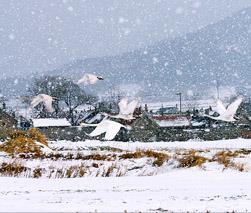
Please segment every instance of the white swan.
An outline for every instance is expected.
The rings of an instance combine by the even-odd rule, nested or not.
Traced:
[[[117,115],[108,115],[109,117],[118,118],[126,120],[130,120],[134,119],[133,114],[138,103],[138,100],[134,100],[129,103],[128,102],[128,98],[122,98],[120,102],[118,103],[119,109],[119,114]]]
[[[52,113],[54,110],[52,106],[52,103],[54,99],[57,99],[54,97],[52,97],[48,95],[44,94],[40,94],[36,96],[32,99],[30,109],[28,110],[32,110],[32,108],[36,107],[38,104],[43,103],[45,107],[48,112]]]
[[[234,117],[236,113],[236,112],[243,100],[243,98],[242,97],[238,97],[235,101],[230,104],[227,108],[223,105],[222,101],[218,99],[216,103],[216,110],[220,115],[216,117],[208,115],[205,115],[205,116],[215,120],[220,120],[228,122],[233,122],[237,120]]]
[[[93,74],[85,74],[82,78],[77,81],[77,84],[82,84],[86,85],[93,84],[97,83],[98,80],[104,80],[104,78],[100,76],[97,76]]]
[[[94,137],[102,134],[105,133],[105,135],[104,139],[107,140],[113,140],[121,128],[125,128],[127,127],[117,122],[106,119],[104,119],[104,120],[97,124],[88,124],[82,123],[81,126],[96,126],[96,127],[90,134],[86,134],[92,137]]]

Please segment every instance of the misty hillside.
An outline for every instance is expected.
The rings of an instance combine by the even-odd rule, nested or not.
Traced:
[[[167,94],[180,90],[184,92],[190,90],[204,89],[215,85],[215,80],[218,80],[220,85],[235,86],[243,89],[251,83],[251,20],[251,7],[238,13],[215,24],[206,27],[195,33],[188,34],[184,37],[163,41],[141,50],[132,52],[115,57],[108,57],[78,60],[55,71],[59,74],[63,72],[66,75],[79,75],[82,71],[95,72],[104,76],[115,84],[139,83],[147,93],[154,94]]]
[[[131,52],[118,56],[96,58],[77,60],[58,69],[47,72],[52,75],[64,75],[76,78],[80,77],[82,72],[93,72],[102,75],[106,78],[106,83],[99,84],[95,87],[100,91],[103,86],[108,87],[127,84],[138,84],[144,90],[144,94],[159,95],[172,95],[179,91],[185,93],[189,90],[191,94],[200,94],[210,87],[214,87],[216,79],[223,86],[235,86],[237,90],[246,91],[251,80],[251,7],[238,13],[215,24],[210,25],[194,33],[190,33],[183,37],[179,37],[171,40],[166,40],[140,50]]]

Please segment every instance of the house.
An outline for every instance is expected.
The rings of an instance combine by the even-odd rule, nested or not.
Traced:
[[[161,115],[174,114],[178,114],[179,112],[177,107],[176,106],[174,107],[162,107],[155,112],[155,114]]]
[[[41,129],[51,127],[61,127],[59,128],[69,127],[71,126],[70,122],[65,118],[40,118],[36,119],[32,119],[32,125],[33,127]]]
[[[159,128],[158,124],[146,113],[143,113],[141,117],[135,120],[131,125],[131,129],[128,136],[129,138],[129,140],[136,141],[155,141],[158,134]]]
[[[1,109],[0,110],[0,130],[6,130],[10,128],[16,128],[17,126],[17,120],[16,120],[14,115],[12,115]]]
[[[190,119],[188,116],[173,114],[169,115],[156,115],[152,116],[153,120],[161,127],[170,128],[182,128],[189,127],[191,126]]]

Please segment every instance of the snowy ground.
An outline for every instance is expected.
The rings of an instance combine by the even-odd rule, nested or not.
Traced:
[[[54,167],[79,164],[80,162],[85,166],[95,163],[99,164],[99,169],[103,169],[107,165],[115,162],[117,167],[124,168],[128,168],[129,172],[124,173],[123,177],[115,177],[116,175],[109,177],[92,177],[97,175],[97,169],[90,168],[85,176],[81,178],[50,178],[43,176],[39,179],[19,177],[0,177],[0,211],[20,211],[24,212],[45,211],[69,211],[73,212],[86,211],[110,212],[123,211],[174,211],[251,211],[251,155],[248,153],[239,156],[233,159],[234,162],[241,162],[245,164],[245,170],[242,172],[232,168],[224,168],[224,166],[216,162],[207,162],[202,167],[182,168],[176,167],[177,163],[173,158],[159,167],[152,166],[153,159],[144,157],[139,159],[122,159],[116,158],[111,162],[90,160],[86,162],[78,160],[74,160],[68,161],[60,159],[55,161],[49,159],[39,160],[21,160],[27,166],[31,166]],[[186,152],[190,150],[197,150],[199,154],[205,157],[211,157],[216,153],[220,151],[233,151],[240,150],[250,151],[251,147],[251,140],[237,139],[235,140],[205,141],[143,143],[138,142],[134,143],[89,141],[72,143],[68,141],[50,142],[50,146],[55,152],[67,154],[67,152],[88,154],[99,153],[107,155],[115,154],[119,155],[125,152],[133,152],[137,150],[152,150],[165,153],[172,157]],[[0,158],[1,162],[9,160],[6,156],[0,153]],[[147,173],[142,173],[143,169]],[[112,147],[114,150],[107,149]]]
[[[87,140],[84,142],[75,142],[63,141],[51,142],[50,147],[62,147],[70,149],[74,149],[92,147],[107,147],[107,146],[121,149],[130,151],[134,151],[138,149],[151,149],[158,150],[170,148],[171,149],[243,149],[241,148],[247,149],[251,149],[251,139],[243,139],[241,138],[238,139],[210,141],[192,140],[184,142],[177,141],[175,142],[127,142],[109,141],[103,142],[105,141],[91,140]]]
[[[85,211],[111,212],[118,211],[154,211],[158,210],[181,211],[242,211],[251,211],[251,186],[250,181],[251,177],[251,173],[227,172],[222,172],[190,170],[172,171],[162,175],[142,177],[129,177],[91,178],[63,179],[35,179],[13,178],[0,178],[0,183],[1,187],[0,192],[0,211],[15,211],[19,212],[52,211],[74,212]]]

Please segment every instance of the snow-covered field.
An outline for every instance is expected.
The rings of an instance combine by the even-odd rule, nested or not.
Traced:
[[[251,173],[241,173],[234,171],[227,171],[223,172],[190,170],[183,169],[178,171],[171,171],[165,174],[155,176],[139,177],[121,177],[99,178],[56,179],[36,179],[14,178],[0,178],[0,211],[31,212],[42,211],[53,212],[73,212],[90,211],[105,212],[140,211],[146,212],[159,210],[180,211],[211,211],[215,212],[238,211],[240,212],[251,211],[251,186],[250,181],[251,177]]]
[[[39,166],[44,169],[49,168],[53,169],[80,164],[87,169],[86,173],[83,177],[69,178],[59,178],[55,175],[48,178],[46,173],[39,178],[27,178],[23,175],[16,177],[0,177],[0,211],[35,212],[51,211],[64,212],[95,211],[99,212],[136,211],[150,212],[167,211],[251,211],[251,157],[250,153],[251,147],[251,140],[237,139],[235,140],[207,141],[169,142],[144,143],[142,142],[128,143],[112,141],[108,142],[95,141],[75,142],[64,141],[50,142],[49,146],[57,153],[65,154],[74,153],[81,153],[85,156],[96,154],[110,156],[111,160],[98,160],[92,159],[88,160],[74,159],[69,160],[61,159],[23,159],[17,160],[27,167],[35,167]],[[169,159],[159,166],[153,166],[154,158],[145,156],[141,158],[123,159],[121,155],[134,152],[140,150],[150,150],[168,155]],[[178,166],[178,159],[190,152],[194,151],[201,156],[210,159],[201,166],[187,168]],[[240,171],[233,166],[227,167],[217,161],[212,161],[215,155],[222,151],[234,153],[236,150],[239,154],[231,158],[231,162],[243,164],[245,170]],[[114,170],[110,172],[109,177],[103,177],[101,170],[106,173],[105,168],[113,163]],[[0,160],[4,162],[10,161],[9,157],[1,153]],[[97,166],[91,167],[94,163]]]

